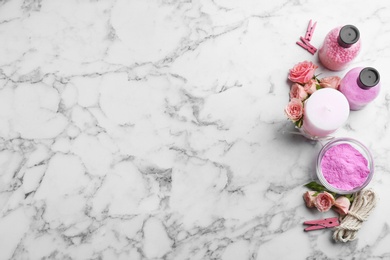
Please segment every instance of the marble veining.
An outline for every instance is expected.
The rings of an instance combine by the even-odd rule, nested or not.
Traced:
[[[201,0],[197,1],[151,0],[64,1],[54,0],[0,0],[0,259],[243,259],[390,259],[390,205],[387,201],[390,182],[390,153],[388,68],[390,57],[390,5],[384,0],[369,3],[362,1],[293,1],[287,0],[263,1]],[[358,240],[344,244],[332,242],[330,230],[303,233],[302,221],[333,215],[307,209],[303,202],[304,184],[316,178],[314,160],[322,145],[289,133],[295,130],[282,111],[288,100],[287,71],[297,62],[309,60],[319,64],[317,55],[313,56],[295,44],[304,33],[310,18],[318,22],[311,43],[319,49],[327,32],[338,25],[354,24],[361,30],[362,51],[351,66],[373,66],[380,70],[383,88],[378,98],[364,110],[351,113],[347,123],[336,135],[356,138],[367,145],[374,155],[376,173],[370,186],[380,197],[377,207],[359,233]],[[346,71],[332,72],[319,67],[321,75],[344,75]]]

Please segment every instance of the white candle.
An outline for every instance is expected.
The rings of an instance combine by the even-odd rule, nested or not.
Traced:
[[[334,132],[344,124],[348,118],[350,109],[349,104],[345,96],[340,91],[329,88],[323,88],[316,91],[305,101],[303,123],[303,130],[312,137],[324,137]]]

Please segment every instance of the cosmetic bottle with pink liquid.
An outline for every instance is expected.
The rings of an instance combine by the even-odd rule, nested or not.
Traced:
[[[356,67],[347,72],[347,73],[341,81],[340,83],[339,90],[344,94],[348,101],[351,110],[359,110],[365,107],[369,103],[375,99],[378,95],[381,87],[380,80],[380,76],[379,72],[375,69],[371,67]]]
[[[321,48],[319,50],[319,59],[322,64],[327,68],[334,71],[344,70],[348,65],[359,53],[361,45],[360,38],[360,32],[355,26],[351,25],[346,25],[344,26],[335,28],[328,33]]]

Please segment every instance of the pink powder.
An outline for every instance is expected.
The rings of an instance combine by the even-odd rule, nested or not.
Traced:
[[[330,148],[330,149],[326,151],[321,161],[321,166],[322,174],[329,184],[336,188],[347,191],[353,189],[362,185],[366,180],[370,172],[367,159],[357,150],[349,144],[340,144]]]
[[[358,54],[360,50],[360,44],[361,46],[360,40],[349,48],[345,48],[341,47],[338,43],[338,38],[341,27],[337,27],[329,32],[324,41],[323,45],[319,51],[319,58],[322,64],[326,67],[331,70],[335,70],[336,71],[345,69],[349,62],[351,62]]]

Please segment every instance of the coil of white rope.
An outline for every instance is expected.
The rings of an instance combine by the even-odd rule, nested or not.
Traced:
[[[333,239],[336,241],[347,242],[356,239],[358,230],[361,228],[363,222],[366,221],[371,212],[376,206],[376,197],[375,193],[371,190],[362,190],[355,195],[355,198],[348,213],[341,221],[340,225],[335,228],[333,235]]]

